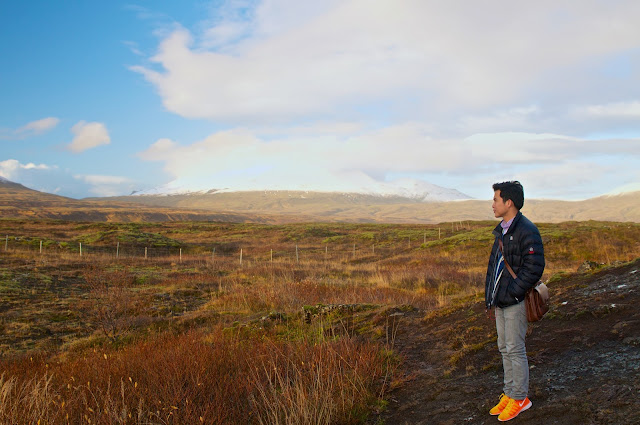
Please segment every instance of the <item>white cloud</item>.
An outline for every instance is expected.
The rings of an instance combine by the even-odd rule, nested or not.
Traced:
[[[27,133],[40,134],[56,127],[60,120],[55,117],[49,117],[34,121],[33,121],[20,128],[15,131],[18,133]]]
[[[583,116],[589,118],[632,118],[636,119],[640,118],[640,101],[629,101],[627,102],[618,102],[599,105],[592,105],[575,108],[573,111],[574,115]]]
[[[39,120],[32,121],[17,129],[0,129],[0,139],[10,140],[14,139],[18,140],[27,138],[42,134],[56,127],[60,121],[57,117],[47,117]]]
[[[102,145],[110,144],[110,137],[106,127],[103,123],[97,122],[90,122],[80,121],[73,126],[71,130],[75,136],[72,141],[67,147],[71,152],[78,153]]]
[[[508,105],[519,99],[543,95],[561,96],[568,91],[591,89],[595,79],[602,77],[584,69],[594,61],[637,48],[640,40],[640,5],[636,2],[562,2],[540,1],[523,6],[517,2],[494,1],[477,3],[460,1],[426,2],[421,0],[383,1],[348,0],[321,6],[287,0],[264,1],[241,16],[250,15],[248,22],[232,17],[213,22],[212,26],[195,35],[183,28],[174,31],[162,41],[157,54],[151,59],[160,67],[138,66],[132,68],[156,86],[167,109],[185,117],[243,121],[289,120],[320,114],[331,116],[348,113],[356,114],[357,106],[382,101],[400,108],[411,108],[419,98],[418,110],[436,111],[440,108],[475,108]],[[247,9],[247,4],[241,1],[241,10]]]
[[[23,170],[49,170],[52,168],[45,164],[40,164],[28,163],[24,164],[14,159],[7,159],[9,160],[0,161],[0,176],[12,181],[18,178]]]
[[[129,178],[121,176],[97,175],[76,175],[75,178],[79,179],[91,184],[102,185],[116,184],[131,183],[131,180]]]
[[[487,182],[516,178],[520,174],[533,182],[548,181],[549,185],[532,184],[534,196],[556,196],[556,188],[551,184],[552,176],[562,177],[570,185],[580,185],[569,190],[577,196],[599,186],[603,193],[610,190],[597,179],[616,185],[610,178],[602,179],[602,173],[596,173],[595,158],[609,157],[607,168],[616,171],[609,174],[619,179],[640,163],[640,140],[587,140],[558,134],[514,133],[486,133],[458,139],[439,139],[431,136],[429,127],[415,122],[379,129],[357,131],[348,135],[331,135],[318,131],[319,136],[300,135],[266,140],[260,135],[242,128],[219,132],[189,145],[182,145],[168,139],[159,140],[138,156],[144,160],[162,162],[173,180],[172,186],[193,190],[203,190],[228,188],[238,190],[285,189],[294,190],[353,191],[382,184],[399,177],[415,177],[448,187],[453,187],[436,179],[444,174],[456,176],[457,189],[475,196],[482,194]],[[563,177],[560,173],[575,174],[574,178]]]
[[[15,159],[0,161],[0,177],[25,186],[32,189],[50,193],[62,193],[66,196],[71,196],[80,198],[91,194],[95,196],[115,196],[132,193],[136,183],[128,177],[105,175],[71,175],[69,170],[62,169],[56,165],[46,164],[36,164],[32,162],[23,163]]]
[[[210,19],[188,29],[171,22],[150,62],[130,68],[152,83],[168,110],[184,117],[212,120],[226,129],[197,142],[183,144],[162,138],[139,155],[145,160],[162,162],[175,184],[206,189],[224,187],[348,190],[405,176],[415,176],[477,196],[486,192],[486,184],[504,178],[530,179],[534,196],[557,196],[551,181],[557,178],[576,186],[566,190],[576,197],[591,190],[596,195],[619,185],[640,161],[640,131],[636,124],[640,111],[640,75],[631,67],[640,60],[640,3],[632,1],[608,2],[550,1],[527,3],[498,1],[474,2],[455,0],[449,2],[341,0],[302,2],[295,0],[232,0],[215,3]]]
[[[122,176],[98,175],[77,175],[73,177],[88,184],[89,186],[88,190],[91,194],[102,197],[109,196],[117,196],[130,193],[133,189],[134,182],[129,178]]]

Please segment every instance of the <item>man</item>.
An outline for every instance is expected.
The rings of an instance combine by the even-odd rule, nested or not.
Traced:
[[[498,347],[502,356],[504,373],[504,384],[500,402],[490,410],[490,415],[498,415],[498,421],[508,421],[533,405],[528,398],[529,370],[525,345],[525,338],[528,325],[524,300],[526,292],[539,281],[543,273],[545,264],[542,240],[537,227],[520,212],[524,202],[524,194],[522,186],[517,180],[493,184],[494,195],[492,207],[495,217],[503,219],[493,231],[495,238],[488,266],[485,287],[485,300],[488,313],[495,306],[495,319],[498,337]],[[517,276],[515,280],[505,265],[505,260]]]

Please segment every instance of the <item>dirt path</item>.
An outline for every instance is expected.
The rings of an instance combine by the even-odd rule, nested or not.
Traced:
[[[543,321],[529,327],[527,346],[530,365],[530,398],[534,406],[511,422],[523,424],[640,424],[640,260],[594,273],[572,275],[550,284],[552,295],[552,308]],[[372,424],[493,424],[499,422],[487,412],[496,402],[501,392],[502,366],[496,344],[495,325],[485,317],[482,299],[476,298],[430,314],[418,311],[409,312],[402,317],[396,341],[396,348],[404,358],[403,374],[391,392],[388,409],[370,420]]]

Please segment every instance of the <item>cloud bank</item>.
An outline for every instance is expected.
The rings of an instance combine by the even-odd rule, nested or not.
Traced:
[[[155,55],[146,63],[131,67],[155,87],[166,109],[185,118],[209,120],[228,129],[186,144],[161,138],[139,155],[143,160],[160,161],[175,184],[209,187],[295,188],[347,190],[400,178],[419,178],[480,197],[493,181],[517,178],[527,184],[532,196],[580,198],[604,193],[615,187],[640,181],[640,73],[640,3],[632,1],[609,2],[545,1],[530,3],[495,1],[484,2],[407,0],[302,2],[290,0],[267,0],[260,2],[224,2],[213,9],[212,16],[194,29],[174,25],[162,38]]]
[[[138,155],[144,160],[161,162],[173,181],[172,186],[199,190],[231,188],[238,190],[260,190],[264,189],[337,191],[354,192],[371,189],[377,183],[386,183],[399,178],[422,179],[446,186],[446,181],[457,181],[455,188],[476,197],[482,197],[493,182],[518,178],[537,196],[557,197],[568,191],[571,198],[587,197],[590,190],[605,193],[619,181],[632,182],[640,179],[640,140],[588,140],[556,134],[510,133],[485,133],[458,140],[437,139],[430,136],[429,128],[417,123],[409,123],[351,135],[329,135],[268,139],[245,129],[234,129],[213,134],[203,140],[186,145],[167,139],[160,139]],[[609,157],[609,162],[603,162],[602,157]]]
[[[581,85],[585,87],[596,78],[603,84],[602,75],[593,63],[637,49],[640,29],[635,18],[640,17],[640,5],[636,2],[537,2],[524,8],[517,2],[490,1],[470,4],[464,1],[428,2],[417,0],[369,2],[361,0],[333,1],[323,8],[277,0],[261,2],[252,13],[250,22],[227,18],[196,35],[184,28],[176,29],[162,41],[156,54],[151,60],[156,66],[138,66],[131,68],[156,86],[166,108],[184,117],[223,120],[263,121],[267,119],[288,120],[320,114],[345,114],[368,102],[384,100],[399,108],[415,107],[429,113],[437,107],[478,109],[513,104],[539,91],[569,94]],[[618,94],[625,93],[624,87],[613,87],[614,81],[603,82]]]
[[[67,196],[79,198],[85,197],[87,193],[97,196],[113,196],[131,193],[138,184],[127,177],[119,176],[93,175],[73,175],[68,171],[56,165],[47,164],[23,163],[15,159],[0,161],[0,177],[10,181],[22,184],[28,188],[49,193],[63,193]]]

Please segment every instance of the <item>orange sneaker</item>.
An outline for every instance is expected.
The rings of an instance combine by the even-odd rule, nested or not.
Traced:
[[[516,417],[520,413],[530,408],[532,404],[528,398],[524,398],[526,399],[520,400],[510,399],[510,400],[506,407],[498,417],[498,421],[507,421],[512,419]]]
[[[506,407],[511,399],[511,398],[507,396],[503,393],[500,397],[500,402],[489,411],[490,415],[498,415],[503,412],[503,411]]]

